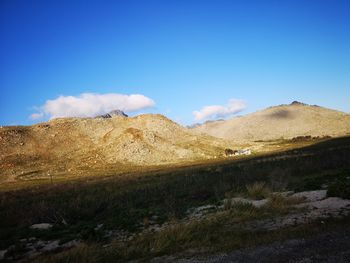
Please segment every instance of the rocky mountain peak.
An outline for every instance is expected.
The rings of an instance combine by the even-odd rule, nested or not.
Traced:
[[[290,105],[307,105],[307,104],[297,101],[293,101]]]
[[[101,115],[97,116],[97,118],[111,118],[116,116],[127,117],[129,116],[122,111],[118,109],[115,110],[113,110],[108,113]]]

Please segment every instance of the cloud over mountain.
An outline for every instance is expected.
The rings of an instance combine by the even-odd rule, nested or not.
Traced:
[[[152,107],[156,104],[152,99],[140,94],[133,94],[129,95],[113,93],[102,94],[92,93],[84,93],[77,96],[60,96],[55,99],[46,101],[45,104],[38,108],[38,112],[34,113],[30,116],[33,119],[38,119],[48,115],[49,118],[68,117],[91,117],[118,109],[127,112],[131,112]]]
[[[234,114],[239,112],[245,109],[246,108],[246,104],[244,101],[235,99],[230,99],[227,105],[224,106],[220,105],[212,105],[203,107],[202,109],[198,111],[194,111],[193,114],[195,118],[196,121],[200,121],[203,120],[210,118],[219,118]]]

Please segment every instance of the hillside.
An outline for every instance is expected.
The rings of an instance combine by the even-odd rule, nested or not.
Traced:
[[[235,142],[251,142],[261,140],[273,140],[282,138],[287,139],[299,136],[340,136],[350,134],[350,114],[345,113],[317,106],[313,106],[294,101],[292,104],[272,107],[241,117],[235,117],[226,121],[208,122],[193,129],[195,132],[207,134],[220,138],[231,140],[235,140]]]
[[[273,154],[256,156],[236,161],[209,163],[177,169],[167,169],[154,173],[139,173],[128,176],[112,176],[91,180],[73,180],[62,183],[55,181],[51,185],[28,186],[14,190],[10,188],[0,189],[0,262],[88,262],[246,262],[244,257],[227,256],[249,249],[254,256],[252,262],[258,262],[262,255],[253,253],[262,249],[256,245],[265,245],[266,262],[286,262],[295,258],[299,260],[305,246],[297,240],[315,240],[314,235],[323,234],[321,251],[325,247],[331,248],[324,253],[325,261],[315,257],[315,249],[320,247],[318,240],[312,247],[310,259],[302,262],[350,262],[336,259],[329,261],[329,256],[349,251],[349,239],[338,235],[329,235],[333,230],[348,235],[350,227],[350,150],[350,136],[321,142],[315,145]],[[284,240],[303,245],[297,250],[291,250]],[[282,252],[289,252],[280,261]]]
[[[128,118],[117,116],[110,118],[71,118],[57,119],[31,126],[17,126],[1,127],[0,132],[0,160],[1,180],[12,180],[19,177],[26,178],[48,176],[53,174],[82,173],[87,173],[97,169],[104,169],[112,166],[116,169],[122,169],[128,167],[155,165],[186,162],[201,159],[210,158],[223,153],[223,149],[226,145],[223,141],[207,136],[199,136],[161,115],[154,115],[149,114]]]

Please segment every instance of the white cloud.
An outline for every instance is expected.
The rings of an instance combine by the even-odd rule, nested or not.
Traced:
[[[47,100],[45,104],[39,107],[39,112],[34,113],[30,116],[33,120],[47,116],[50,118],[67,117],[93,117],[97,115],[107,113],[113,110],[118,109],[127,112],[132,112],[155,106],[155,102],[151,99],[141,94],[133,94],[129,95],[112,93],[106,94],[84,93],[77,96],[59,96],[58,98],[51,100]]]
[[[40,112],[38,113],[34,113],[30,115],[30,118],[34,120],[39,119],[44,117],[44,113]]]
[[[226,106],[218,105],[212,105],[203,107],[202,109],[198,111],[194,111],[193,114],[195,118],[196,121],[199,121],[204,120],[210,118],[220,118],[237,113],[245,109],[246,108],[246,104],[244,101],[235,99],[230,99],[227,105]]]

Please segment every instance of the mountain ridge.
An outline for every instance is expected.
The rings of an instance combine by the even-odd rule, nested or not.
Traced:
[[[243,116],[235,117],[225,121],[205,123],[192,129],[199,134],[207,134],[215,137],[242,142],[261,140],[273,140],[283,138],[288,139],[299,136],[338,136],[350,134],[350,114],[335,110],[326,108],[316,105],[310,105],[295,101],[290,104],[284,104],[270,107]]]
[[[101,168],[111,165],[122,167],[126,166],[131,167],[139,166],[158,165],[186,162],[195,160],[212,158],[223,153],[227,143],[222,140],[206,135],[198,135],[160,114],[146,114],[133,117],[114,116],[113,118],[60,118],[29,126],[12,126],[0,128],[0,161],[1,179],[15,179],[30,173],[34,175],[39,173],[46,175],[52,173],[78,172],[78,170]]]

